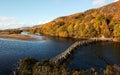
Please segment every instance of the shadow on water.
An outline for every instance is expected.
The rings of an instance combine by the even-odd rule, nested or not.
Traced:
[[[120,57],[120,54],[119,56],[120,50],[119,52],[120,47],[120,43],[106,42],[102,42],[100,43],[93,44],[86,46],[78,47],[75,51],[69,58],[70,59],[65,60],[64,64],[67,64],[67,67],[69,67],[69,70],[78,69],[84,69],[84,70],[88,69],[93,68],[97,71],[99,72],[103,72],[103,71],[107,65],[111,65],[115,64],[119,65],[120,63],[120,59],[119,61]],[[116,53],[117,52],[119,53]]]
[[[45,40],[33,41],[29,41],[11,40],[10,39],[6,40],[0,39],[0,74],[5,75],[9,75],[10,71],[15,68],[12,68],[17,66],[15,65],[18,60],[19,60],[25,57],[27,57],[29,56],[34,58],[38,60],[47,59],[51,58],[63,52],[64,51],[71,45],[76,41],[79,40],[68,38],[57,38],[45,36],[38,36],[41,38],[45,38]],[[65,60],[68,62],[66,62],[70,70],[74,69],[78,69],[80,68],[84,69],[88,69],[92,67],[98,70],[105,68],[107,64],[119,64],[120,62],[120,43],[106,42],[102,42],[104,43],[98,43],[90,45],[83,47],[78,47],[74,53],[73,54],[68,60]],[[4,60],[3,58],[4,56]]]

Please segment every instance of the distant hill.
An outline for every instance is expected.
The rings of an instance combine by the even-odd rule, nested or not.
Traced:
[[[20,27],[22,28],[18,28],[18,30],[29,30],[31,28],[29,27]]]
[[[116,2],[106,5],[102,7],[88,10],[84,12],[77,13],[72,15],[67,16],[63,16],[56,19],[52,21],[41,26],[39,26],[39,25],[32,28],[30,30],[31,33],[39,33],[52,36],[63,37],[81,38],[98,37],[100,37],[104,35],[106,37],[120,37],[120,1]]]

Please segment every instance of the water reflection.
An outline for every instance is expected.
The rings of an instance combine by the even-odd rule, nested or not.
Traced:
[[[103,42],[94,44],[84,47],[79,47],[77,51],[72,58],[70,62],[70,69],[76,69],[74,68],[79,69],[79,68],[86,69],[90,69],[92,67],[96,69],[96,70],[100,72],[104,70],[103,69],[107,66],[105,65],[114,64],[118,64],[119,66],[120,62],[120,43],[106,42]]]
[[[12,70],[13,70],[15,66],[14,64],[16,64],[18,60],[22,59],[22,58],[30,56],[38,60],[48,59],[53,57],[62,52],[70,46],[73,42],[71,41],[65,41],[59,40],[52,38],[45,37],[45,38],[47,38],[46,40],[29,41],[18,40],[10,39],[0,39],[0,71],[2,75],[9,75]],[[44,37],[45,36],[38,36],[43,38],[44,38]]]
[[[9,74],[15,66],[14,64],[16,64],[18,60],[22,59],[22,58],[30,56],[37,59],[37,60],[48,59],[53,57],[59,54],[65,50],[72,44],[76,41],[76,40],[68,38],[67,39],[63,38],[54,38],[46,36],[35,36],[31,35],[34,37],[40,38],[46,38],[45,40],[29,41],[18,40],[10,39],[0,39],[0,71],[2,75],[9,75]],[[93,67],[99,71],[102,71],[108,63],[113,64],[120,64],[120,43],[106,42],[103,42],[94,44],[84,47],[79,47],[77,51],[70,59],[69,61],[68,59],[70,66],[69,64],[70,69],[80,68],[84,69],[88,69],[92,67]]]

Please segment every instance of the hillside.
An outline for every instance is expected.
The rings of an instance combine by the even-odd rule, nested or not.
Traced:
[[[39,25],[32,28],[31,27],[30,33],[39,33],[51,36],[64,37],[81,38],[99,37],[100,37],[104,35],[106,37],[120,37],[120,13],[119,15],[120,11],[120,1],[118,1],[102,7],[88,10],[84,12],[77,13],[72,15],[67,16],[63,16],[56,19],[52,21],[41,26],[39,26]]]

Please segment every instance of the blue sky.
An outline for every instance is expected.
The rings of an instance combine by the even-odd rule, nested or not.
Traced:
[[[0,0],[0,29],[14,28],[26,26],[32,26],[37,24],[41,24],[52,20],[58,17],[72,14],[84,11],[92,8],[96,8],[102,6],[106,4],[112,3],[113,2],[118,0]]]

